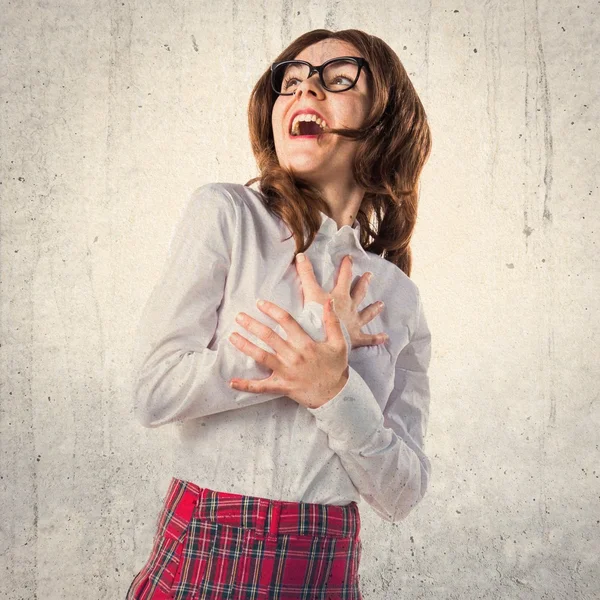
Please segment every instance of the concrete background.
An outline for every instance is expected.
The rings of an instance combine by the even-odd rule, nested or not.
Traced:
[[[361,28],[384,39],[397,51],[419,92],[430,119],[435,148],[423,176],[419,220],[414,239],[414,279],[420,287],[433,336],[432,399],[427,445],[435,473],[426,499],[399,525],[383,522],[361,502],[363,553],[360,569],[364,599],[600,599],[598,300],[598,60],[599,10],[597,2],[506,1],[406,2],[311,2],[296,0],[249,2],[2,2],[0,25],[1,271],[0,574],[4,599],[120,599],[147,558],[157,512],[168,483],[173,440],[169,427],[146,431],[132,419],[130,356],[134,328],[164,260],[175,219],[192,189],[209,181],[245,181],[256,174],[247,135],[246,106],[254,82],[279,51],[300,33],[315,28]]]

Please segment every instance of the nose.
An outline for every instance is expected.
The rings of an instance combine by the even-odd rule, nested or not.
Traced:
[[[322,88],[318,73],[314,73],[305,79],[302,83],[297,86],[295,93],[295,97],[299,99],[301,98],[303,94],[311,94],[319,98],[323,98],[325,95],[325,90]]]

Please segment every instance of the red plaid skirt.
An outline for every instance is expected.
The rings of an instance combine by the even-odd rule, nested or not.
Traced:
[[[270,500],[265,498],[214,491],[180,479],[172,478],[159,518],[150,557],[132,582],[126,596],[126,600],[240,600],[279,599],[362,600],[359,584],[359,567],[362,545],[360,539],[360,518],[356,501],[344,506]]]

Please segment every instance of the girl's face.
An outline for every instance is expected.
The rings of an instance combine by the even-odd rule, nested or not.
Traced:
[[[326,90],[322,87],[318,74],[314,74],[297,85],[294,95],[277,97],[272,110],[272,126],[277,157],[280,165],[285,168],[291,168],[302,178],[318,185],[337,179],[347,183],[352,177],[351,167],[356,149],[356,142],[334,134],[324,135],[319,143],[316,137],[291,136],[292,117],[296,112],[311,109],[320,114],[329,128],[347,127],[356,128],[362,125],[370,107],[370,88],[364,66],[356,85],[347,91],[335,93]],[[353,45],[336,40],[327,39],[306,48],[294,58],[301,60],[305,60],[315,66],[319,66],[329,59],[344,56],[362,56]]]

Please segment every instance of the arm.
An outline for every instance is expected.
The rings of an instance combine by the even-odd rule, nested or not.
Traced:
[[[216,184],[206,184],[192,193],[175,228],[162,274],[145,306],[137,330],[133,359],[134,367],[133,397],[135,418],[145,427],[157,427],[171,422],[202,417],[271,400],[281,394],[258,394],[231,389],[228,384],[230,379],[248,371],[247,358],[225,338],[215,349],[208,348],[217,328],[219,307],[223,299],[227,278],[230,271],[232,251],[240,226],[239,208],[228,191]],[[318,325],[308,306],[297,319],[313,337],[319,334]]]
[[[163,271],[146,304],[138,326],[134,356],[134,416],[144,427],[156,427],[175,421],[200,417],[240,407],[235,399],[244,393],[230,389],[227,376],[244,369],[238,350],[224,339],[215,350],[208,347],[215,334],[218,321],[218,308],[222,301],[231,263],[232,250],[239,227],[239,210],[231,195],[217,184],[206,184],[192,193],[176,225]],[[269,400],[263,395],[254,397],[253,404]]]
[[[357,490],[378,515],[388,521],[397,522],[404,519],[425,494],[431,473],[431,464],[424,452],[424,439],[428,420],[430,393],[427,371],[431,352],[431,337],[419,297],[416,326],[409,343],[399,354],[396,365],[394,386],[383,411],[369,387],[355,369],[349,366],[349,379],[340,393],[319,408],[309,410],[316,418],[318,427],[327,434],[330,448],[336,452]]]

